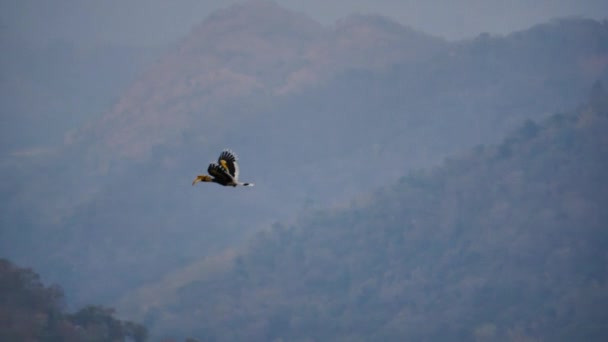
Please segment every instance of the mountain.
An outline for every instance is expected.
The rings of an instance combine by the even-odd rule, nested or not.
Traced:
[[[187,332],[207,341],[368,341],[441,340],[478,341],[603,341],[607,335],[608,273],[606,269],[608,241],[606,205],[608,201],[608,135],[608,92],[597,84],[590,103],[572,112],[554,115],[540,122],[526,121],[499,144],[482,146],[433,168],[412,173],[370,195],[359,197],[346,208],[314,211],[291,225],[279,224],[254,236],[242,251],[208,258],[124,297],[119,307],[130,315],[146,321],[155,333],[170,331],[176,334]]]
[[[479,144],[493,142],[527,118],[535,119],[577,104],[595,80],[607,77],[608,36],[606,23],[584,19],[557,20],[505,36],[482,35],[466,41],[446,42],[380,16],[352,15],[328,28],[268,1],[250,1],[213,14],[135,80],[108,111],[66,135],[65,145],[49,154],[34,150],[12,155],[1,162],[0,173],[7,182],[1,183],[0,251],[19,263],[35,267],[47,278],[65,285],[75,303],[110,302],[132,289],[160,279],[175,270],[245,242],[251,234],[277,221],[289,222],[305,209],[343,207],[352,197],[396,181],[413,168],[433,166],[447,156]],[[190,187],[193,177],[204,170],[223,148],[232,148],[240,157],[242,179],[255,182],[256,188],[228,189],[212,185]]]
[[[445,45],[443,41],[402,26],[385,18],[372,16],[352,16],[341,21],[333,28],[325,28],[301,14],[289,12],[270,1],[251,1],[217,12],[193,30],[177,47],[130,87],[112,110],[83,130],[74,143],[84,143],[92,136],[98,138],[92,142],[96,152],[112,160],[123,157],[137,159],[146,157],[154,147],[179,140],[184,133],[196,129],[196,134],[212,140],[222,135],[217,128],[257,115],[248,105],[270,100],[268,96],[288,94],[307,86],[321,83],[350,68],[385,68],[393,64],[425,59]]]

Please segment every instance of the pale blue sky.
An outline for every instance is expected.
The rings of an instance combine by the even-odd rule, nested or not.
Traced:
[[[173,41],[186,33],[213,11],[241,1],[232,0],[0,0],[0,19],[2,39],[22,39],[39,44],[58,40],[96,43],[100,41],[140,45],[161,44]],[[332,24],[336,20],[353,13],[373,13],[386,15],[400,22],[429,33],[455,39],[473,36],[481,32],[504,33],[527,28],[532,25],[556,17],[575,15],[600,19],[608,18],[608,1],[602,0],[332,0],[276,0],[281,6],[308,14],[315,19],[325,24]]]

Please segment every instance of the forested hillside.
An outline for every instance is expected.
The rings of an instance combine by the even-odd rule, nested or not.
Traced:
[[[441,166],[413,173],[369,196],[359,197],[344,209],[313,211],[293,225],[276,224],[269,230],[256,235],[241,254],[213,257],[150,287],[145,287],[125,297],[120,308],[147,323],[155,333],[168,331],[193,333],[203,340],[224,341],[546,341],[605,341],[607,336],[608,302],[608,212],[608,95],[599,82],[593,89],[589,103],[569,113],[557,114],[539,122],[527,120],[498,145],[480,146],[459,157],[446,160]],[[391,168],[390,158],[376,167]]]

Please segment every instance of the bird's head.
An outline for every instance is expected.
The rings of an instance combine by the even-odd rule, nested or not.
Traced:
[[[213,178],[207,175],[199,175],[193,180],[192,184],[193,186],[199,182],[212,182],[213,180]]]

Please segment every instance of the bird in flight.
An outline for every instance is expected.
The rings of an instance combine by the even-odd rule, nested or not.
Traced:
[[[239,176],[239,166],[237,162],[238,158],[231,150],[224,150],[220,155],[217,162],[210,163],[207,170],[209,175],[198,175],[192,183],[193,187],[197,182],[213,182],[225,186],[229,186],[236,187],[237,185],[248,186],[254,186],[254,183],[249,183],[239,182],[238,178]]]

